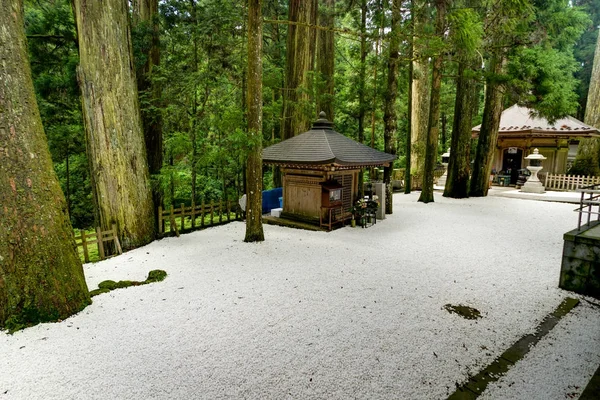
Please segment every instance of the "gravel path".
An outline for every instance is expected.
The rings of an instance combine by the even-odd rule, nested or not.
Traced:
[[[0,331],[0,399],[247,399],[443,399],[468,377],[487,365],[519,338],[529,332],[570,293],[557,288],[562,250],[562,235],[577,224],[573,205],[495,197],[454,200],[437,195],[433,204],[417,203],[418,193],[409,195],[395,194],[395,214],[367,229],[345,227],[330,233],[305,231],[265,225],[266,242],[259,244],[243,243],[245,225],[239,222],[155,242],[112,259],[84,266],[89,288],[94,289],[101,280],[144,280],[151,269],[165,269],[169,275],[163,282],[117,290],[96,297],[88,308],[61,323],[42,324],[11,335]],[[581,304],[504,377],[483,394],[489,399],[521,398],[534,399],[576,398],[600,363],[600,308]],[[444,304],[463,304],[478,309],[484,318],[469,321],[444,310]]]

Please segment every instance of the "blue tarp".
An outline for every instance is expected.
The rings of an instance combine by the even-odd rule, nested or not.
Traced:
[[[262,192],[262,213],[264,214],[269,213],[273,209],[282,207],[280,200],[282,197],[282,188],[280,187],[275,189],[267,190]]]

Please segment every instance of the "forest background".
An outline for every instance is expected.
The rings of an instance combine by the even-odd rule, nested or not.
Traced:
[[[433,78],[439,58],[439,131],[436,157],[448,149],[453,131],[459,129],[454,117],[460,91],[459,76],[467,76],[471,84],[467,95],[473,111],[464,113],[468,129],[482,122],[484,106],[484,88],[497,82],[502,83],[501,103],[503,109],[517,102],[533,107],[549,119],[569,114],[583,120],[600,18],[600,2],[593,0],[499,1],[473,1],[325,0],[289,1],[264,0],[262,5],[263,23],[263,116],[262,131],[264,147],[307,130],[321,109],[335,122],[337,131],[373,147],[398,154],[394,168],[410,166],[413,174],[423,173]],[[158,124],[161,131],[160,165],[151,172],[153,187],[161,204],[165,205],[239,198],[245,191],[247,133],[246,102],[248,54],[247,47],[247,2],[234,0],[161,0],[151,18],[143,20],[130,13],[131,37],[143,121]],[[26,0],[25,5],[25,25],[35,90],[55,169],[67,201],[67,206],[73,227],[84,228],[94,226],[94,207],[77,70],[79,59],[77,33],[71,3],[66,0]],[[265,190],[279,184],[276,170],[265,166],[263,184]],[[490,71],[499,48],[503,53],[503,71]],[[435,26],[440,6],[446,8],[441,30]],[[475,159],[477,142],[469,144],[467,161]],[[396,79],[396,93],[390,93],[390,70]],[[149,72],[147,68],[150,57],[158,57]],[[397,118],[390,122],[388,104]],[[395,50],[395,69],[389,69]],[[410,151],[406,138],[412,137]]]

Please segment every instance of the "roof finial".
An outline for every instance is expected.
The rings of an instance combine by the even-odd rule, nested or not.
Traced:
[[[319,119],[316,120],[313,124],[312,130],[313,129],[332,129],[333,125],[333,123],[327,119],[327,114],[323,111],[322,110],[319,114]]]

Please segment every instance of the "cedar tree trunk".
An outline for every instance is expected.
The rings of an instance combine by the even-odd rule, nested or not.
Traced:
[[[307,26],[315,24],[317,0],[289,0],[289,21],[297,23],[288,25],[286,64],[286,79],[284,91],[282,131],[282,141],[308,130],[314,117],[310,99],[310,91],[312,87],[309,72],[313,70],[315,46],[314,39],[315,35],[314,28]]]
[[[451,151],[448,168],[446,186],[444,192],[444,197],[457,198],[464,198],[468,197],[470,166],[471,134],[472,130],[472,121],[477,105],[476,82],[465,73],[468,67],[468,61],[462,60],[458,65],[457,89],[455,100],[455,107],[452,132],[451,143],[450,147]]]
[[[246,165],[247,192],[246,227],[245,242],[253,242],[264,241],[264,235],[262,223],[262,102],[262,27],[261,0],[249,0],[248,5],[248,68],[247,91],[248,113],[248,140],[250,147]]]
[[[592,70],[584,119],[585,123],[594,127],[600,127],[600,33],[597,40]],[[600,174],[600,138],[589,138],[580,140],[575,162],[581,172],[587,170],[587,174],[596,176]]]
[[[399,38],[400,14],[401,0],[394,0],[392,4],[392,29],[390,33],[389,55],[388,62],[387,88],[385,96],[384,111],[384,142],[385,152],[392,154],[396,154],[395,143],[395,137],[397,129],[397,111],[396,102],[398,91],[398,78]],[[384,182],[386,187],[385,210],[386,214],[393,214],[393,194],[391,182],[391,177],[393,169],[393,162],[391,165],[384,167]]]
[[[420,55],[427,50],[423,48],[426,45],[420,41],[415,41],[416,35],[423,29],[423,25],[428,24],[428,3],[422,0],[414,1],[415,5],[412,9],[414,10],[413,33],[413,71],[412,88],[411,92],[412,96],[411,115],[411,154],[410,171],[418,175],[423,176],[425,157],[425,150],[428,134],[428,125],[430,101],[431,85],[429,62],[427,58]],[[407,174],[409,169],[407,166]]]
[[[430,103],[427,142],[423,175],[423,185],[421,194],[418,201],[428,203],[434,201],[433,185],[435,165],[437,158],[437,151],[439,132],[440,104],[440,99],[443,59],[443,54],[440,52],[434,59],[432,73],[432,79]],[[448,0],[436,0],[436,9],[437,11],[435,29],[437,37],[443,37]]]
[[[335,0],[323,0],[324,7],[319,10],[319,25],[331,29],[329,30],[319,30],[317,33],[317,39],[318,45],[316,51],[316,58],[318,77],[318,81],[316,97],[317,103],[317,115],[322,111],[326,112],[327,117],[330,121],[334,121],[334,62],[335,58],[334,45],[334,34],[332,30],[334,27],[334,12]]]
[[[361,22],[360,27],[361,31],[360,52],[360,60],[358,90],[359,113],[358,118],[358,142],[364,144],[365,137],[364,134],[365,129],[366,103],[365,99],[366,91],[366,62],[367,50],[366,31],[367,7],[367,0],[361,0]],[[361,169],[359,173],[358,182],[359,186],[358,191],[359,198],[363,198],[364,194],[364,188],[363,184],[364,178],[364,169]]]
[[[145,64],[136,73],[139,93],[147,98],[148,106],[141,109],[141,115],[145,141],[147,158],[152,188],[152,197],[155,208],[162,205],[163,196],[160,187],[159,177],[163,162],[162,116],[160,110],[161,86],[151,80],[154,68],[160,64],[160,48],[158,14],[158,0],[135,0],[133,11],[135,27],[146,30],[150,32],[150,45]],[[158,216],[155,212],[155,225],[158,221]]]
[[[0,0],[0,7],[0,328],[15,329],[40,322],[63,319],[79,311],[91,302],[81,263],[76,248],[72,229],[66,209],[66,202],[54,171],[35,97],[25,39],[22,0]]]
[[[481,197],[486,196],[489,188],[489,179],[491,171],[491,166],[496,148],[501,114],[502,112],[502,99],[503,95],[502,88],[496,77],[503,72],[503,57],[497,54],[493,54],[490,60],[490,71],[491,75],[487,81],[487,85],[482,123],[478,141],[472,174],[469,195],[475,197]]]
[[[97,219],[102,229],[109,229],[114,222],[117,226],[118,234],[124,250],[141,246],[153,240],[155,233],[150,180],[140,116],[134,66],[132,61],[127,2],[116,0],[107,0],[103,2],[92,2],[81,0],[74,0],[73,5],[77,24],[80,58],[78,77],[82,93],[83,113],[94,196],[97,207]]]

